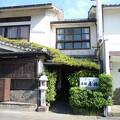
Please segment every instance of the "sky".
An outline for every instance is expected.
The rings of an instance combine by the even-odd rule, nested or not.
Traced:
[[[11,6],[24,5],[37,4],[48,3],[52,3],[56,6],[64,11],[64,15],[65,19],[74,19],[87,18],[88,12],[88,11],[92,5],[95,5],[95,1],[87,0],[0,0],[0,7]],[[120,0],[102,0],[102,3],[105,4],[120,4]]]

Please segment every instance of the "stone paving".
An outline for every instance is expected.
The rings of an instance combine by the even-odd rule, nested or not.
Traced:
[[[22,112],[17,111],[3,110],[5,111],[0,111],[0,120],[120,120],[120,117],[113,117],[109,118],[94,116],[84,116],[78,115],[62,114],[50,112],[45,113],[39,112],[40,113],[34,112],[26,112],[20,111]]]

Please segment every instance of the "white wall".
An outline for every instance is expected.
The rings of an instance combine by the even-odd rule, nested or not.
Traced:
[[[111,57],[112,65],[111,73],[114,80],[113,83],[113,87],[115,91],[116,88],[120,88],[120,72],[118,71],[120,68],[120,57],[118,56],[114,57],[116,56],[113,56]]]
[[[103,13],[104,15],[104,20],[103,18],[104,22],[104,39],[108,39],[110,43],[112,43],[117,44],[115,43],[119,44],[118,43],[120,44],[120,8],[115,8],[117,9],[113,8],[109,9],[110,8],[106,9],[108,8],[104,9]]]
[[[120,8],[115,8],[109,7],[111,8],[107,7],[109,8],[104,8],[103,11],[103,20],[104,34],[104,38],[105,42],[103,42],[103,48],[105,48],[101,51],[103,51],[102,54],[101,54],[104,66],[104,72],[108,74],[110,74],[109,63],[109,52],[112,51],[120,51]]]
[[[51,30],[50,23],[51,21],[55,21],[59,19],[58,18],[57,15],[52,12],[47,10],[48,11],[45,11],[42,13],[41,14],[39,13],[36,14],[31,16],[31,24],[30,37],[30,41],[33,42],[39,43],[41,44],[49,47],[53,47],[52,44],[53,44],[51,40]]]
[[[62,50],[60,51],[67,55],[82,55],[80,56],[84,55],[82,56],[91,55],[95,55],[95,50],[97,45],[96,36],[96,27],[95,23],[70,23],[64,24],[66,23],[62,24],[56,24],[52,25],[52,31],[50,32],[52,32],[51,36],[52,34],[51,39],[53,44],[52,47],[56,47],[56,28],[67,28],[71,27],[69,28],[74,27],[90,27],[90,31],[91,33],[90,32],[91,47],[90,49],[86,49],[74,50]]]

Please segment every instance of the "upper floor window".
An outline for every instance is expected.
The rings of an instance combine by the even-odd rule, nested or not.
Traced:
[[[0,27],[0,36],[6,37],[12,39],[27,39],[28,40],[29,39],[30,27],[29,25],[21,25],[19,26],[8,26]]]
[[[82,27],[78,28],[58,28],[57,30],[57,34],[56,36],[57,42],[56,44],[58,49],[89,49],[90,47],[90,28],[88,27]]]

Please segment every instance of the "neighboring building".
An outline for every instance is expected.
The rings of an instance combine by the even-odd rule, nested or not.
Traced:
[[[105,73],[110,74],[113,76],[113,85],[115,92],[115,103],[120,104],[120,29],[119,31],[120,27],[119,21],[120,19],[120,4],[116,5],[103,5],[102,8],[102,13],[103,13],[102,17],[103,27],[103,42],[100,48],[100,58],[103,62],[103,69]],[[95,18],[96,14],[96,7],[94,6],[92,6],[89,12],[89,16],[92,18]]]
[[[120,26],[119,24],[120,14],[120,5],[103,5],[102,7],[103,39],[102,41],[98,41],[97,38],[98,38],[97,29],[100,26],[97,24],[96,17],[96,7],[92,6],[88,13],[88,18],[86,19],[64,20],[64,16],[63,11],[54,6],[50,3],[46,4],[42,4],[32,5],[19,6],[7,7],[0,8],[0,35],[6,37],[13,39],[25,39],[31,42],[35,42],[49,47],[60,49],[62,53],[63,53],[70,56],[77,57],[83,57],[98,58],[99,61],[100,59],[101,64],[101,68],[103,68],[103,72],[107,73],[108,74],[112,74],[114,81],[114,87],[115,93],[118,97],[116,98],[118,103],[120,104],[120,97],[118,93],[120,92],[120,78],[119,80],[120,74],[120,39],[120,34],[119,30]],[[4,46],[0,45],[1,51],[2,52],[7,50],[11,51],[15,50],[9,47],[4,48]]]

